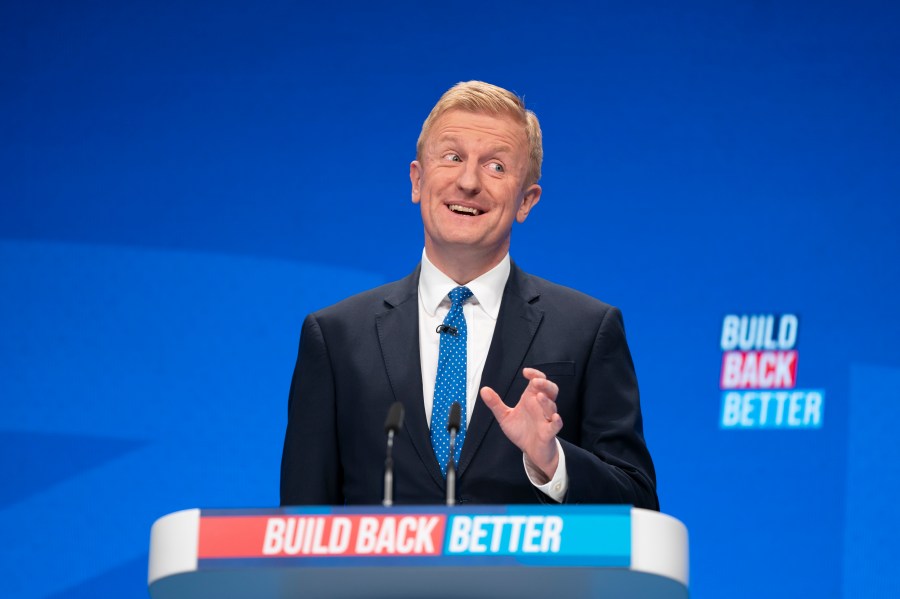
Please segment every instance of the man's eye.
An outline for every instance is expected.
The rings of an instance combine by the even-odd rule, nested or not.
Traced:
[[[461,162],[461,158],[457,154],[453,153],[449,153],[444,156],[446,160],[454,162]]]
[[[491,162],[488,166],[490,169],[498,173],[502,173],[505,172],[503,165],[495,162]]]

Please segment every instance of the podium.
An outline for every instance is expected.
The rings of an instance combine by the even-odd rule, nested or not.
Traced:
[[[311,598],[493,599],[507,597],[531,599],[625,598],[671,599],[688,597],[688,540],[686,526],[671,516],[628,506],[533,506],[413,507],[300,507],[230,510],[187,509],[161,517],[152,527],[148,579],[152,599]]]

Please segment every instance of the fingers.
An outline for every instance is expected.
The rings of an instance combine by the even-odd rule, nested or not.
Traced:
[[[497,419],[501,420],[514,410],[531,414],[531,418],[542,420],[547,423],[551,423],[556,431],[561,429],[561,418],[558,414],[555,401],[559,391],[558,385],[546,378],[541,371],[531,368],[525,368],[522,375],[530,381],[519,402],[515,408],[509,408],[492,388],[485,386],[480,391],[481,398]]]
[[[523,368],[523,375],[529,382],[527,389],[523,395],[523,399],[530,396],[535,403],[537,409],[530,410],[537,417],[542,417],[544,421],[550,424],[555,433],[562,429],[562,421],[557,412],[557,407],[555,401],[559,391],[558,386],[547,378],[543,372],[532,368]]]
[[[549,422],[552,428],[553,434],[553,438],[562,430],[563,424],[561,416],[555,412]]]
[[[535,378],[546,379],[546,375],[542,372],[536,369],[527,367],[523,369],[523,375],[528,381],[535,379]]]
[[[553,420],[553,416],[558,416],[555,402],[543,394],[537,394],[536,400],[545,421],[550,422]]]
[[[559,390],[558,386],[547,378],[542,372],[532,368],[523,368],[523,375],[529,382],[526,392],[531,391],[537,394],[545,394],[550,400],[555,401]]]

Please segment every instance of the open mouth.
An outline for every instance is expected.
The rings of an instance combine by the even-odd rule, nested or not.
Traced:
[[[457,214],[468,216],[477,216],[483,213],[482,211],[476,208],[463,206],[459,205],[448,205],[448,208],[453,212]]]

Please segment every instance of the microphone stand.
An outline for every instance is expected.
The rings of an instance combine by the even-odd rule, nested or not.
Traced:
[[[450,431],[450,441],[449,445],[450,451],[450,455],[447,466],[446,485],[446,505],[451,506],[455,505],[455,494],[456,472],[454,455],[455,451],[456,430]]]
[[[391,429],[388,433],[388,438],[385,462],[384,483],[384,496],[382,504],[385,507],[391,507],[393,504],[393,464],[392,451],[395,432]]]
[[[385,463],[384,482],[384,496],[382,504],[385,508],[393,506],[393,464],[392,451],[396,432],[402,428],[404,416],[404,406],[399,402],[395,402],[390,408],[384,424],[384,428],[387,435],[387,443]]]
[[[461,407],[458,402],[454,402],[451,406],[447,426],[449,434],[449,457],[447,465],[446,482],[446,505],[451,506],[455,505],[456,470],[455,455],[456,438],[461,425]]]

